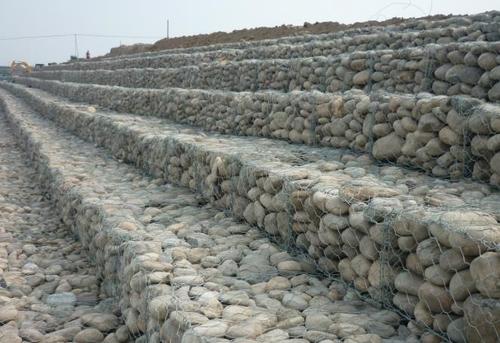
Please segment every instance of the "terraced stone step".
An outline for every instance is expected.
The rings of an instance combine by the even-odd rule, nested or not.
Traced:
[[[30,78],[17,78],[17,82],[77,101],[98,105],[112,110],[148,116],[155,116],[221,133],[265,137],[285,140],[296,143],[349,149],[368,153],[381,162],[395,162],[399,165],[417,168],[435,176],[456,179],[469,177],[500,187],[500,124],[500,106],[460,97],[434,96],[429,94],[409,95],[374,92],[368,95],[359,91],[339,93],[295,92],[283,94],[275,92],[241,93],[215,91],[174,89],[152,90],[68,83]],[[31,91],[38,96],[49,100],[48,93]]]
[[[31,74],[39,78],[82,83],[89,83],[139,88],[162,88],[171,87],[213,89],[236,91],[277,90],[281,91],[302,90],[317,90],[331,92],[354,89],[362,89],[366,91],[383,90],[391,92],[417,93],[423,91],[431,91],[435,94],[457,95],[461,94],[491,101],[500,101],[500,43],[470,42],[391,50],[362,51],[338,55],[334,57],[320,57],[289,59],[249,60],[238,62],[218,62],[178,68],[98,70],[78,71],[69,70],[57,71],[36,71]]]
[[[495,284],[500,278],[499,270],[493,267],[499,253],[495,251],[500,238],[499,195],[484,185],[464,181],[455,183],[434,179],[418,173],[390,166],[376,167],[366,155],[357,156],[330,149],[295,146],[270,140],[208,134],[157,119],[98,111],[93,107],[52,102],[17,92],[24,97],[39,111],[83,138],[108,148],[117,158],[134,163],[150,173],[177,184],[187,185],[219,208],[229,209],[235,216],[261,228],[287,246],[306,251],[324,272],[337,273],[359,291],[382,303],[387,308],[398,308],[402,315],[410,320],[408,327],[413,333],[422,334],[425,329],[456,341],[480,339],[493,342],[497,340],[498,296]],[[468,278],[471,282],[461,283],[461,278]]]
[[[448,18],[432,20],[422,19],[409,19],[402,23],[383,27],[375,25],[364,28],[350,29],[338,32],[323,34],[318,34],[302,35],[291,37],[286,37],[248,42],[241,42],[218,44],[188,48],[181,48],[164,50],[156,52],[151,52],[126,55],[125,58],[134,57],[152,57],[166,54],[185,53],[192,53],[221,50],[224,49],[245,49],[262,46],[267,46],[279,44],[298,44],[306,42],[322,40],[330,40],[342,37],[379,32],[401,32],[419,30],[429,30],[433,29],[462,27],[467,26],[480,31],[485,35],[477,38],[493,41],[498,39],[498,24],[500,21],[500,12],[496,11],[490,11],[473,15],[455,16]],[[100,58],[97,60],[104,60],[108,61],[121,59],[125,57],[123,56]]]
[[[15,143],[15,138],[10,131],[3,115],[0,110],[0,281],[1,285],[0,322],[0,341],[7,343],[36,342],[82,342],[89,338],[109,342],[111,338],[117,338],[116,342],[129,342],[128,329],[120,322],[120,313],[116,298],[108,297],[100,292],[99,283],[95,275],[95,267],[87,256],[87,252],[75,238],[70,228],[62,224],[58,215],[42,190],[35,182],[38,176],[26,163],[28,158]]]
[[[111,159],[106,153],[54,126],[34,113],[29,107],[2,90],[0,95],[8,120],[31,157],[42,182],[56,202],[65,222],[72,226],[95,260],[99,271],[98,275],[107,285],[102,289],[119,297],[127,329],[137,342],[181,341],[197,341],[222,342],[244,337],[251,341],[304,343],[336,338],[381,342],[383,338],[395,337],[400,318],[392,312],[377,309],[359,300],[340,283],[306,273],[315,270],[308,260],[294,258],[271,242],[257,229],[236,222],[209,205],[200,205],[199,199],[186,189],[163,184],[160,180],[140,175],[134,168]],[[414,340],[407,330],[401,340]],[[358,325],[353,325],[353,319],[358,319]]]
[[[218,60],[227,61],[240,61],[250,59],[279,59],[300,58],[318,56],[332,56],[347,52],[372,50],[393,49],[421,46],[434,43],[440,44],[454,42],[479,41],[487,40],[479,25],[472,26],[434,29],[414,32],[398,32],[384,31],[368,34],[362,34],[350,36],[343,36],[330,40],[313,40],[307,43],[293,44],[282,43],[273,45],[259,46],[242,49],[226,49],[194,53],[168,53],[161,55],[129,58],[125,57],[116,60],[90,61],[56,65],[44,67],[44,70],[111,70],[131,68],[175,68],[213,62]]]

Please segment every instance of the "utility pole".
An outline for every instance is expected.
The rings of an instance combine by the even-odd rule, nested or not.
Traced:
[[[169,39],[169,19],[167,19],[167,39]]]
[[[74,41],[75,51],[75,55],[78,59],[79,56],[78,47],[78,35],[76,34],[74,34]]]

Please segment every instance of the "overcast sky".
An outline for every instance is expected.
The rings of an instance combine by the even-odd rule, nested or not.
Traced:
[[[472,1],[454,0],[386,0],[213,0],[43,0],[0,0],[0,65],[7,65],[14,59],[27,61],[32,64],[65,61],[75,52],[74,37],[65,37],[6,41],[1,38],[40,35],[58,35],[79,33],[90,34],[132,36],[152,36],[156,38],[147,39],[79,37],[78,44],[80,57],[89,49],[93,56],[107,53],[111,47],[140,42],[153,42],[166,35],[166,22],[169,17],[171,36],[178,36],[254,27],[287,24],[301,25],[305,22],[334,21],[345,23],[375,19],[381,20],[396,16],[409,17],[417,17],[426,14],[464,14],[477,13],[493,9],[500,10],[500,0],[476,0]]]

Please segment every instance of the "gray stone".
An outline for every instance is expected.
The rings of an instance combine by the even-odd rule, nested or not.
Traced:
[[[395,134],[396,133],[392,133],[388,135],[377,140],[374,144],[372,153],[375,158],[381,160],[395,160],[400,156],[401,152],[401,148],[404,143],[403,139]]]
[[[74,293],[70,292],[66,292],[62,293],[52,294],[48,296],[47,295],[46,303],[51,306],[69,305],[73,305],[76,303],[77,299]]]
[[[479,68],[462,65],[455,65],[449,69],[446,73],[445,77],[446,81],[453,83],[463,82],[470,85],[475,85],[481,76],[483,72]]]
[[[101,332],[97,330],[92,328],[88,328],[83,330],[77,334],[74,338],[74,342],[77,343],[98,343],[103,341],[104,337],[104,336]]]

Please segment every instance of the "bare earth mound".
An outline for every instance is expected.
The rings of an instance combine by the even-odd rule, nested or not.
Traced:
[[[248,41],[253,41],[297,35],[329,33],[370,26],[384,26],[400,24],[406,20],[405,18],[393,18],[380,22],[375,20],[345,24],[334,22],[306,23],[302,26],[284,25],[273,27],[261,27],[249,29],[235,30],[231,32],[216,32],[208,34],[202,34],[190,36],[185,36],[168,39],[164,38],[152,44],[143,44],[125,45],[111,49],[109,54],[105,57],[109,57],[151,51],[155,51],[179,48],[185,48],[215,44]],[[426,19],[444,19],[452,15],[435,15],[426,17]]]

